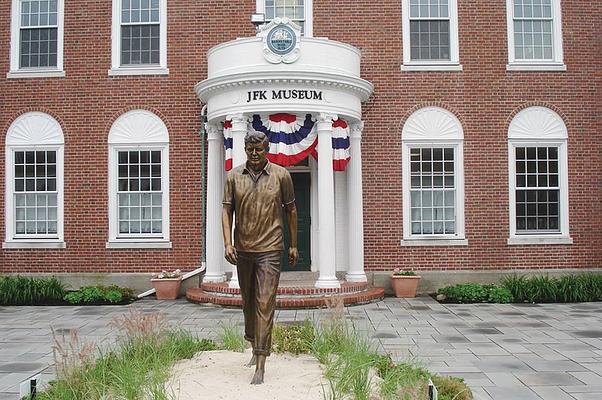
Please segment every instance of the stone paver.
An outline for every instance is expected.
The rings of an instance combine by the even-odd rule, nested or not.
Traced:
[[[602,399],[602,303],[532,305],[528,304],[506,305],[477,304],[473,305],[442,305],[427,297],[412,299],[387,298],[381,302],[345,308],[345,315],[358,331],[371,338],[380,351],[390,353],[396,361],[411,360],[437,373],[463,377],[475,394],[475,399],[492,400],[573,400]],[[45,381],[53,378],[53,330],[57,337],[69,336],[72,329],[77,330],[81,342],[93,341],[101,347],[112,346],[117,334],[110,324],[112,319],[127,313],[129,307],[121,306],[79,307],[0,307],[0,400],[17,399],[19,382],[41,372]],[[188,330],[202,337],[217,339],[220,323],[243,327],[242,311],[236,309],[226,309],[210,305],[191,304],[185,301],[159,301],[147,299],[136,303],[132,307],[145,313],[162,312],[171,324]],[[282,310],[277,312],[278,322],[319,320],[327,315],[326,310]]]

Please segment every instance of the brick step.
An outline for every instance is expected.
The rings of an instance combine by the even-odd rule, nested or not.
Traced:
[[[296,283],[288,282],[278,287],[277,292],[277,296],[308,296],[342,294],[349,294],[358,293],[366,290],[369,285],[365,282],[342,282],[340,288],[318,288],[314,287],[315,281],[300,281]],[[201,288],[204,292],[216,295],[240,295],[240,288],[230,288],[226,281],[221,283],[202,283]]]
[[[276,302],[276,308],[281,309],[308,308],[316,308],[325,307],[329,298],[332,298],[336,293],[324,293],[319,296],[300,295],[283,297],[277,295]],[[206,292],[201,288],[191,288],[187,290],[186,296],[188,301],[196,303],[212,303],[217,305],[242,307],[242,300],[240,295],[225,295],[214,292]],[[384,288],[367,288],[359,292],[342,294],[338,295],[343,301],[344,305],[356,305],[368,303],[373,301],[380,300],[384,297]]]

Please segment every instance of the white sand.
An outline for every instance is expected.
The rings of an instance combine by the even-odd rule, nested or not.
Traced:
[[[194,358],[178,362],[172,370],[167,392],[173,393],[175,399],[182,400],[317,400],[324,399],[322,385],[328,392],[328,382],[323,376],[322,367],[315,358],[305,355],[301,355],[296,357],[291,355],[273,354],[267,358],[264,385],[249,385],[254,373],[254,369],[243,366],[251,359],[251,350],[244,353],[239,353],[228,351],[210,351],[197,354]]]

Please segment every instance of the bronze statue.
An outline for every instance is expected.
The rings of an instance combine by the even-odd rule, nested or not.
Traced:
[[[247,162],[229,172],[224,189],[222,224],[225,249],[225,258],[232,264],[237,265],[238,277],[242,296],[245,325],[245,339],[251,343],[253,348],[253,356],[248,366],[257,365],[251,384],[263,384],[266,358],[270,353],[272,332],[277,290],[280,275],[283,246],[283,207],[287,215],[290,237],[289,262],[293,267],[298,260],[297,239],[297,214],[292,179],[289,172],[283,167],[270,163],[266,158],[269,142],[265,134],[258,132],[249,132],[245,138],[245,150],[247,157]],[[234,246],[231,239],[233,215],[235,213]]]

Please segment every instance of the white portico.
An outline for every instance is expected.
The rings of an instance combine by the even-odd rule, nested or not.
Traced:
[[[208,78],[195,86],[198,96],[207,107],[208,157],[207,184],[206,261],[207,269],[204,282],[224,282],[227,271],[233,270],[232,288],[237,286],[235,269],[225,261],[221,225],[222,194],[225,172],[224,161],[230,157],[224,150],[224,133],[227,128],[226,149],[231,144],[231,164],[235,167],[245,162],[244,137],[249,129],[258,129],[258,120],[268,120],[273,114],[295,116],[298,121],[309,120],[313,136],[317,134],[317,145],[306,152],[317,153],[317,162],[310,156],[308,167],[311,177],[311,270],[320,272],[315,285],[319,288],[336,288],[340,286],[336,271],[346,271],[346,281],[357,282],[366,281],[363,259],[363,227],[361,141],[363,125],[361,118],[361,103],[371,95],[373,88],[370,83],[360,78],[360,51],[352,46],[323,38],[301,37],[299,28],[286,19],[277,18],[269,24],[263,26],[255,37],[238,39],[215,46],[208,53]],[[347,164],[343,171],[333,171],[340,153],[337,143],[346,143]],[[338,137],[337,126],[347,126],[348,137]]]

